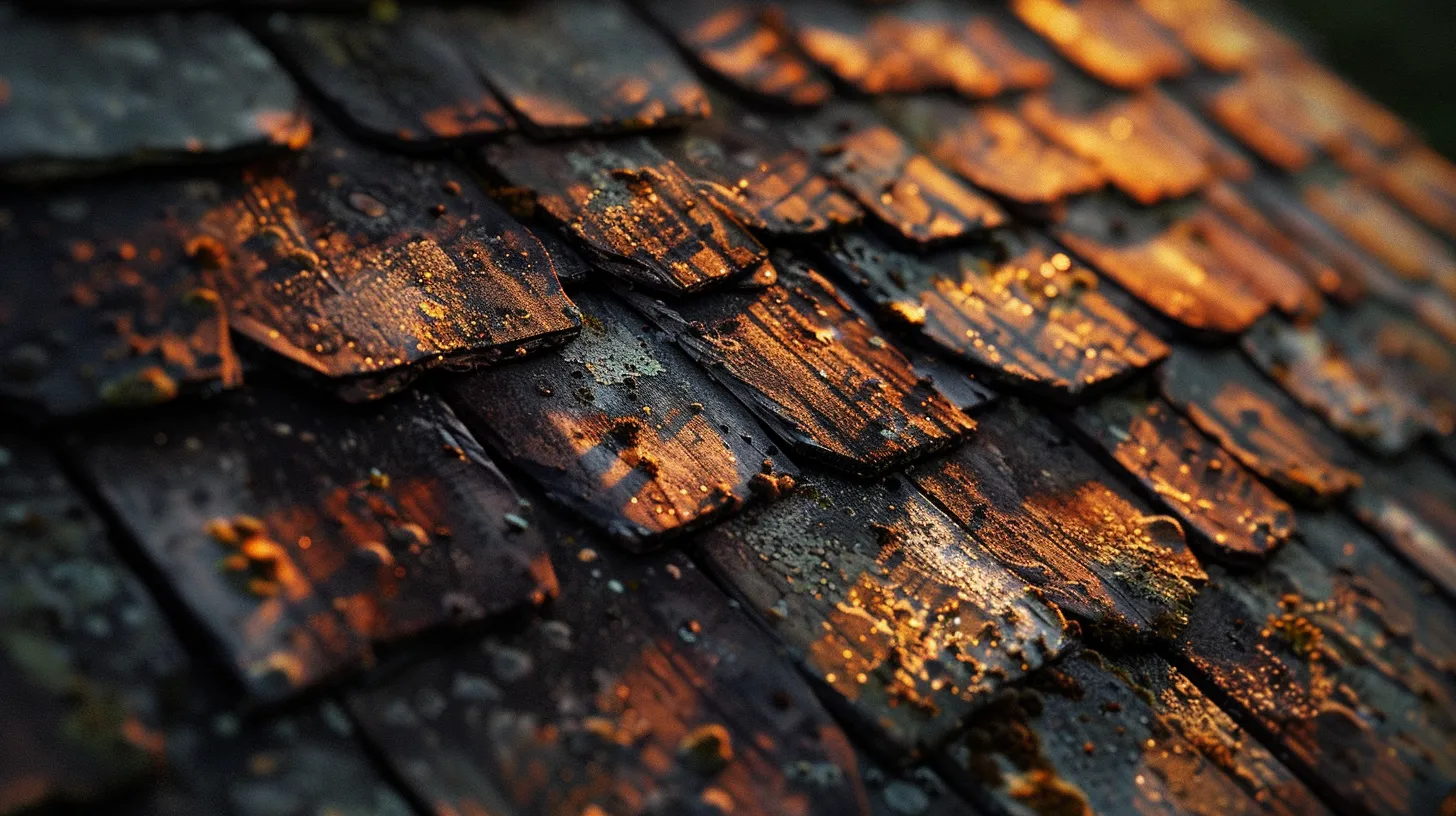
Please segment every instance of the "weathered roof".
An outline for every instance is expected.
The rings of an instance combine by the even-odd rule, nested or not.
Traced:
[[[1456,789],[1456,167],[1291,39],[1231,0],[798,0],[433,3],[0,0],[0,514],[0,811],[162,814],[818,814],[1450,814]]]

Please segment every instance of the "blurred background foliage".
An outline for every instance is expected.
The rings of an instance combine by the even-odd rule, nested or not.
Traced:
[[[1435,148],[1450,158],[1456,158],[1456,0],[1245,0],[1254,8],[1300,36],[1336,70],[1414,125]]]

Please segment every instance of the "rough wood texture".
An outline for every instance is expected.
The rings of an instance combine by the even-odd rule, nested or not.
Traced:
[[[1050,661],[1069,645],[1061,618],[1032,595],[1032,590],[910,484],[898,477],[865,486],[822,475],[807,475],[791,497],[714,528],[699,538],[696,546],[711,567],[770,628],[809,675],[821,679],[834,692],[832,706],[843,709],[859,731],[868,734],[880,752],[907,761],[936,748],[997,691]]]
[[[776,122],[742,110],[724,110],[721,104],[714,119],[687,130],[680,138],[658,140],[662,150],[700,183],[699,190],[739,221],[754,230],[776,237],[818,236],[861,220],[863,213],[859,205],[819,170],[816,159],[802,148],[792,146],[779,130]]]
[[[746,228],[722,212],[681,169],[643,139],[608,143],[514,144],[493,146],[485,152],[486,162],[503,174],[509,183],[522,191],[586,249],[595,264],[627,281],[674,293],[697,291],[739,277],[766,271],[768,252]]]
[[[923,249],[963,240],[1007,223],[1007,215],[990,199],[935,164],[928,156],[917,152],[904,138],[874,117],[856,109],[843,107],[826,110],[817,120],[800,125],[795,136],[799,144],[820,154],[823,170],[847,190],[873,216],[907,244]]]
[[[1393,455],[1411,446],[1422,435],[1441,426],[1438,416],[1395,383],[1356,368],[1341,349],[1342,344],[1313,326],[1298,328],[1273,318],[1264,320],[1243,337],[1242,346],[1255,365],[1304,406],[1320,415],[1327,423],[1350,438],[1380,454]]]
[[[1164,400],[1129,395],[1108,397],[1076,410],[1074,424],[1181,520],[1195,548],[1215,560],[1254,566],[1289,539],[1294,530],[1293,510]]]
[[[1166,357],[1167,346],[1113,305],[1098,290],[1098,279],[1035,233],[1003,230],[982,246],[922,257],[901,253],[862,233],[846,234],[831,250],[832,259],[877,305],[887,321],[913,331],[929,343],[1011,385],[1066,399],[1123,379]]]
[[[487,637],[477,646],[418,663],[373,688],[351,695],[352,710],[395,769],[432,808],[444,813],[663,813],[864,814],[870,808],[852,747],[790,665],[780,659],[763,634],[681,555],[632,560],[602,549],[590,539],[561,534],[557,553],[563,594],[544,616],[520,630]]]
[[[473,621],[542,599],[556,590],[540,534],[530,526],[530,511],[456,419],[437,399],[420,393],[371,410],[333,410],[269,391],[242,395],[223,409],[90,434],[76,443],[87,473],[183,602],[214,638],[254,696],[280,698],[372,659],[372,644],[446,625]]]
[[[1026,98],[1020,105],[1020,114],[1042,137],[1091,163],[1118,189],[1139,203],[1147,205],[1192,194],[1213,179],[1213,168],[1195,143],[1165,121],[1159,96],[1150,92],[1113,101],[1087,112],[1062,111],[1053,95],[1041,94]]]
[[[326,14],[273,13],[257,20],[254,26],[326,103],[354,129],[371,138],[399,146],[438,147],[448,141],[489,136],[515,128],[510,115],[451,40],[453,19],[450,14],[406,11],[389,22]]]
[[[1213,246],[1201,240],[1193,223],[1179,212],[1143,211],[1120,207],[1108,199],[1090,196],[1071,205],[1065,225],[1055,231],[1057,238],[1112,280],[1160,314],[1194,334],[1231,335],[1247,331],[1268,309],[1268,301],[1253,290],[1228,262],[1215,253]]]
[[[1163,395],[1242,464],[1286,494],[1305,503],[1325,504],[1363,483],[1359,474],[1350,469],[1353,457],[1318,422],[1282,391],[1268,382],[1235,352],[1202,352],[1180,346],[1160,370]]]
[[[1210,763],[1232,779],[1248,796],[1260,805],[1260,812],[1277,816],[1314,816],[1331,813],[1314,793],[1305,785],[1257,739],[1253,737],[1190,680],[1160,656],[1149,653],[1136,653],[1111,658],[1106,666],[1130,684],[1157,718],[1200,752]]]
[[[266,49],[228,18],[215,14],[153,15],[102,21],[31,16],[6,6],[0,14],[0,177],[34,178],[81,174],[143,164],[188,162],[242,152],[299,147],[308,141],[309,127],[294,86]]]
[[[0,437],[0,688],[0,744],[4,744],[4,760],[0,762],[0,813],[21,813],[46,804],[96,802],[154,772],[164,742],[159,732],[168,687],[182,678],[184,654],[143,587],[112,552],[100,522],[66,480],[50,454],[34,443],[8,434]]]
[[[720,294],[670,306],[638,297],[633,301],[735,395],[795,453],[857,476],[871,476],[921,458],[952,444],[974,429],[975,423],[914,372],[908,360],[873,330],[825,279],[801,261],[780,256],[780,282],[758,292]]]
[[[198,264],[214,272],[236,328],[255,342],[326,378],[349,399],[375,398],[397,391],[428,368],[473,366],[521,356],[561,343],[578,330],[579,320],[556,277],[552,258],[538,240],[483,194],[463,170],[444,164],[425,165],[344,144],[339,137],[321,132],[316,145],[282,170],[261,169],[245,173],[241,189],[201,219],[199,234],[189,245]]]
[[[503,457],[538,481],[551,498],[569,507],[633,550],[656,547],[672,536],[718,522],[758,494],[770,495],[792,482],[793,466],[780,460],[765,468],[773,446],[763,439],[755,420],[666,339],[619,301],[594,291],[578,295],[586,323],[582,335],[562,351],[453,382],[450,393],[468,424]]]
[[[1096,654],[1074,657],[1040,674],[1022,688],[1003,694],[973,723],[966,736],[952,745],[937,764],[947,782],[998,812],[1020,814],[1135,813],[1160,816],[1262,813],[1263,808],[1156,712],[1143,694]]]
[[[1259,258],[1262,249],[1273,253],[1278,259],[1274,265],[1261,267],[1273,271],[1268,281],[1271,289],[1266,292],[1286,315],[1318,315],[1323,305],[1320,295],[1328,295],[1346,303],[1359,299],[1360,287],[1347,280],[1338,261],[1331,258],[1332,253],[1323,245],[1305,238],[1298,230],[1281,228],[1263,207],[1257,205],[1247,191],[1220,180],[1204,190],[1203,199],[1209,206],[1209,212],[1221,216],[1221,221],[1235,226],[1258,248],[1248,256],[1252,260]],[[1289,277],[1288,270],[1293,270],[1303,282]],[[1247,276],[1252,283],[1255,277]]]
[[[1102,172],[1086,160],[1045,139],[1007,107],[991,104],[973,106],[933,97],[914,97],[892,106],[892,117],[920,148],[937,161],[983,189],[1031,214],[1054,219],[1066,198],[1102,189],[1106,180]]]
[[[208,273],[189,258],[181,233],[220,201],[223,188],[216,182],[199,180],[168,183],[118,182],[71,193],[29,197],[14,192],[0,197],[0,253],[5,256],[6,278],[0,289],[0,399],[29,414],[60,416],[156,405],[186,395],[206,394],[241,385],[242,371],[229,339],[227,313]]]
[[[1205,576],[1174,519],[1154,515],[1058,428],[1018,403],[1006,403],[982,419],[975,438],[945,460],[912,468],[910,477],[976,537],[989,551],[1069,615],[1078,618],[1091,637],[1103,642],[1120,643],[1131,639],[1172,637],[1186,621],[1187,610]]]
[[[1349,363],[1364,380],[1387,385],[1394,391],[1417,397],[1437,433],[1448,434],[1456,416],[1456,344],[1399,307],[1375,300],[1368,300],[1357,307],[1332,316],[1321,325],[1326,336],[1338,337],[1341,349]]]
[[[901,93],[946,90],[974,98],[985,98],[1008,90],[1041,86],[1050,80],[1051,66],[1026,51],[1006,34],[1002,24],[984,10],[963,9],[952,3],[920,0],[882,9],[858,9],[851,5],[815,0],[797,0],[784,8],[800,49],[844,83],[865,94]]]
[[[1456,255],[1450,247],[1397,209],[1366,184],[1349,178],[1329,185],[1309,184],[1303,188],[1303,200],[1314,212],[1341,231],[1347,238],[1405,280],[1417,283],[1432,283],[1440,287],[1451,297],[1456,297]]]
[[[1456,781],[1452,698],[1447,681],[1428,671],[1419,671],[1404,642],[1382,636],[1378,615],[1362,612],[1367,600],[1340,587],[1326,568],[1293,542],[1272,558],[1269,569],[1255,576],[1216,574],[1199,597],[1179,649],[1191,672],[1226,696],[1236,714],[1264,740],[1283,752],[1324,797],[1354,814],[1436,812]]]
[[[833,94],[833,87],[811,64],[794,49],[787,35],[769,17],[768,12],[749,2],[720,3],[713,0],[640,0],[640,4],[657,24],[666,30],[703,68],[732,85],[736,90],[767,102],[796,107],[812,107],[826,102]]]
[[[679,124],[708,116],[710,109],[706,93],[669,44],[662,40],[619,0],[558,0],[503,7],[454,11],[448,22],[466,55],[527,129],[545,136],[628,131]]]
[[[1303,276],[1246,231],[1211,207],[1199,207],[1186,221],[1190,240],[1206,247],[1228,272],[1256,296],[1296,322],[1305,322],[1320,316],[1324,305],[1320,292]]]
[[[1075,65],[1103,82],[1118,88],[1133,90],[1148,86],[1159,80],[1184,74],[1190,67],[1185,55],[1167,35],[1130,3],[1113,0],[1012,0],[1010,7],[1023,22],[1042,36]]]

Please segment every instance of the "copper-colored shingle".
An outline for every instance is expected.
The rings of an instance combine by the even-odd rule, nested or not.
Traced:
[[[1176,44],[1132,3],[1121,0],[1012,0],[1011,8],[1023,22],[1049,41],[1064,56],[1089,74],[1112,86],[1124,89],[1144,88],[1161,79],[1181,75],[1189,69],[1187,58]]]

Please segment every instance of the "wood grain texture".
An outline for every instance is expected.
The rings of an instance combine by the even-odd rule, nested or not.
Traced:
[[[849,233],[834,244],[829,254],[836,265],[875,303],[887,323],[906,329],[936,348],[976,366],[997,380],[1019,388],[1068,400],[1115,383],[1155,364],[1167,354],[1167,346],[1107,300],[1098,290],[1098,279],[1043,238],[1027,231],[1001,230],[981,246],[920,256],[900,252],[863,233]]]
[[[951,445],[973,430],[976,424],[916,373],[905,356],[887,343],[822,276],[799,260],[781,257],[779,283],[757,292],[726,293],[671,305],[634,296],[633,301],[759,418],[793,453],[857,476],[872,476],[916,460]]]
[[[906,761],[926,755],[943,742],[998,691],[1055,658],[1071,643],[1060,617],[1032,595],[1032,589],[904,479],[893,478],[865,486],[824,475],[806,474],[793,495],[701,534],[696,545],[710,567],[775,634],[806,673],[832,689],[832,702],[881,753]]]
[[[769,497],[793,482],[793,464],[771,455],[772,448],[751,416],[662,334],[647,327],[641,317],[607,294],[588,291],[578,296],[586,324],[581,337],[559,352],[452,382],[449,393],[466,421],[499,455],[537,480],[551,498],[575,511],[633,550],[651,549],[682,533],[715,524],[757,496]]]
[[[945,460],[915,467],[909,477],[1009,568],[1041,591],[1041,596],[1078,621],[1094,641],[1119,644],[1132,640],[1173,637],[1186,620],[1187,611],[1205,577],[1201,566],[1186,545],[1180,525],[1170,517],[1155,515],[1054,424],[1018,403],[1006,402],[982,418],[975,438]]]

